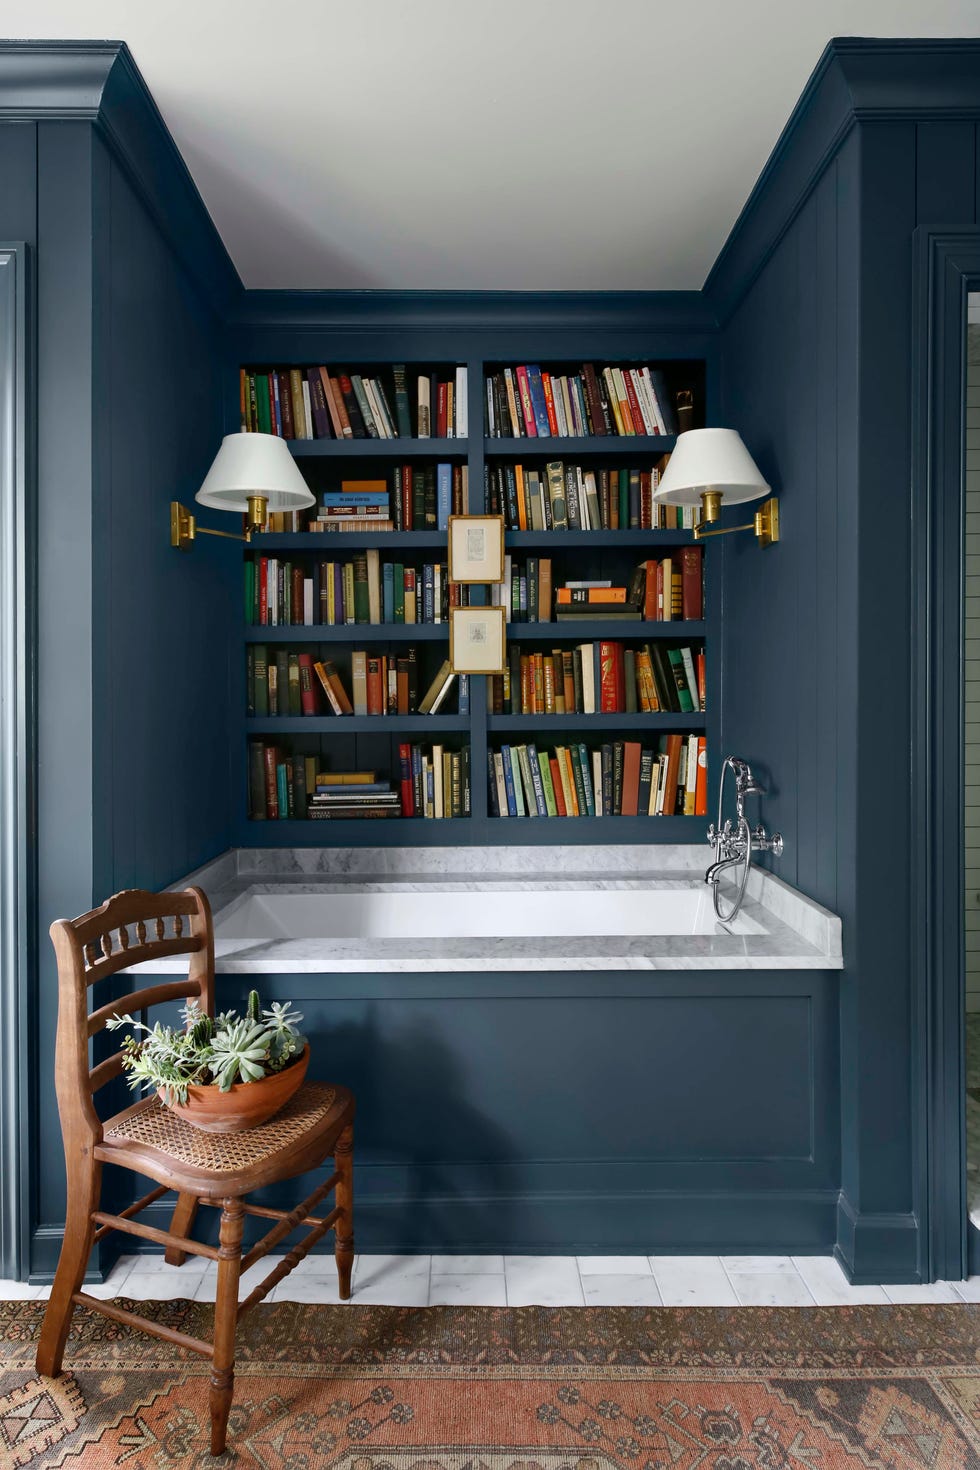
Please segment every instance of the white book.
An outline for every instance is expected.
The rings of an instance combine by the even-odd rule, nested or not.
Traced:
[[[444,818],[443,763],[443,747],[439,744],[434,744],[432,754],[433,790],[433,798],[434,818]]]
[[[649,437],[658,434],[658,425],[650,404],[647,398],[645,381],[642,375],[642,371],[637,369],[628,369],[626,374],[633,386],[645,432]]]
[[[278,584],[278,558],[269,558],[267,565],[267,624],[276,627],[279,623]]]
[[[652,380],[649,367],[644,367],[641,376],[656,425],[656,432],[661,435],[667,435],[666,424]]]
[[[591,514],[585,491],[585,477],[580,466],[575,467],[581,529],[586,530],[594,529],[591,523]]]
[[[372,379],[362,378],[362,385],[380,438],[388,439],[392,437],[386,417],[382,410],[380,402],[374,390]]]
[[[597,709],[594,670],[594,656],[592,643],[578,646],[581,657],[582,688],[583,714],[595,714]]]
[[[501,817],[509,817],[504,769],[503,757],[500,751],[495,751],[493,757],[495,782],[497,792],[499,812]]]
[[[694,712],[701,712],[701,708],[694,661],[690,648],[682,646],[681,652],[684,669],[693,702]]]
[[[314,438],[312,412],[309,385],[308,381],[304,376],[302,384],[302,392],[304,416],[305,424],[303,437],[308,440]]]
[[[304,578],[303,587],[303,621],[305,626],[314,626],[313,603],[313,578]]]
[[[594,792],[595,812],[596,816],[604,816],[602,788],[602,759],[600,750],[592,750],[592,757],[593,787]]]
[[[422,439],[427,439],[431,437],[430,381],[428,377],[420,375],[418,379],[418,427],[417,438]]]
[[[655,814],[663,814],[666,794],[667,790],[668,760],[666,755],[660,755],[659,760],[660,767],[657,785],[657,798]]]
[[[454,406],[454,437],[459,438],[464,438],[468,436],[467,377],[467,367],[457,365],[455,379]]]

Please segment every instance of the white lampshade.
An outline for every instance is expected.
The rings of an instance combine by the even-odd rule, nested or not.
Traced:
[[[736,430],[723,428],[691,429],[679,436],[654,498],[664,503],[678,505],[698,505],[703,492],[713,491],[721,493],[723,503],[736,504],[769,495],[771,491]]]
[[[219,510],[247,513],[249,495],[266,497],[268,512],[293,511],[311,506],[316,502],[284,440],[268,433],[240,432],[225,436],[204,482],[195,498],[199,504]]]

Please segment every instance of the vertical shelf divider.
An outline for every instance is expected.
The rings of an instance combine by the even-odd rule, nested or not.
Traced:
[[[486,675],[473,675],[470,682],[470,779],[471,821],[485,822],[487,818],[487,745],[488,681]],[[483,361],[470,358],[467,362],[468,412],[468,514],[483,514],[484,504]],[[489,603],[488,588],[475,588],[480,602]]]

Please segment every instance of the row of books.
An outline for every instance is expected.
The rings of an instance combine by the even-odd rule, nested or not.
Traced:
[[[293,440],[331,439],[464,438],[467,433],[467,368],[457,366],[449,378],[444,372],[418,374],[415,386],[414,422],[405,364],[392,364],[388,386],[383,377],[338,371],[325,366],[240,368],[240,423],[243,431],[262,432]]]
[[[305,528],[310,531],[378,531],[447,530],[450,515],[464,515],[468,502],[468,465],[442,462],[435,465],[415,467],[408,465],[394,467],[390,488],[387,479],[343,480],[339,491],[323,491],[315,514],[309,517]]]
[[[508,668],[503,674],[491,676],[489,699],[492,713],[551,715],[609,713],[701,713],[705,707],[705,663],[703,649],[689,646],[667,647],[655,643],[632,647],[611,641],[598,641],[544,652],[524,650],[518,643],[508,645]]]
[[[449,582],[447,562],[426,563],[416,568],[396,562],[381,562],[379,551],[374,547],[343,561],[315,561],[306,566],[272,557],[260,557],[244,562],[245,621],[253,626],[335,626],[346,625],[447,623],[450,607],[469,605],[469,587]]]
[[[333,660],[319,659],[310,651],[294,652],[278,648],[271,657],[265,644],[249,644],[246,649],[246,706],[249,717],[341,715],[374,716],[432,714],[442,711],[458,679],[458,713],[465,714],[469,712],[469,675],[453,675],[446,658],[419,699],[419,662],[416,648],[409,647],[394,655],[379,655],[356,649],[351,652],[350,693]]]
[[[656,748],[633,741],[610,742],[591,750],[580,742],[539,750],[535,744],[507,745],[488,752],[488,786],[490,813],[495,817],[531,817],[702,815],[707,814],[706,741],[704,736],[672,734],[662,737]]]
[[[692,425],[693,398],[689,389],[672,396],[663,371],[645,366],[598,366],[585,362],[578,373],[552,374],[535,364],[522,364],[489,374],[485,381],[485,431],[488,437],[520,437],[654,436],[673,435]]]
[[[615,583],[610,579],[571,579],[553,590],[553,558],[528,557],[523,563],[506,554],[503,581],[491,587],[491,604],[505,607],[509,623],[573,622],[579,619],[609,619],[617,621],[645,621],[702,620],[704,611],[702,548],[693,546],[680,548],[674,555],[649,559],[639,564],[626,582]]]
[[[542,469],[516,464],[485,467],[485,512],[503,515],[507,530],[542,530],[693,529],[695,518],[694,507],[666,505],[653,500],[669,455],[665,455],[649,470],[622,468],[593,468],[557,461],[547,463]]]
[[[469,746],[450,751],[441,745],[399,744],[399,780],[397,786],[374,770],[330,772],[320,770],[320,758],[287,752],[274,743],[253,740],[249,745],[248,776],[248,812],[252,820],[340,820],[399,817],[443,818],[469,816],[471,806]]]

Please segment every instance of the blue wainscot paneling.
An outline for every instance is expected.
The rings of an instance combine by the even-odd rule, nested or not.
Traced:
[[[618,972],[218,976],[218,1006],[243,1004],[252,984],[268,999],[292,1000],[303,1013],[313,1052],[311,1075],[349,1085],[357,1097],[355,1232],[359,1249],[374,1252],[830,1252],[836,1237],[839,1164],[837,1097],[837,975],[815,971],[741,972]],[[269,1198],[296,1198],[294,1184]]]

